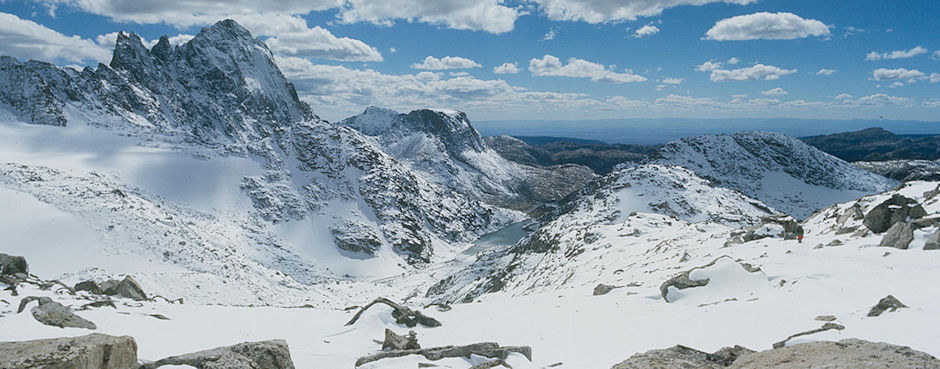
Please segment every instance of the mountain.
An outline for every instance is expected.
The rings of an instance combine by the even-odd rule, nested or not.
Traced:
[[[627,162],[638,162],[643,160],[656,149],[657,145],[607,144],[599,141],[554,137],[538,136],[534,137],[522,136],[505,136],[486,136],[487,143],[495,150],[508,159],[522,163],[545,165],[574,164],[583,165],[591,168],[595,173],[603,175],[609,173],[616,165]]]
[[[229,303],[253,303],[262,295],[270,304],[303,299],[316,282],[396,275],[431,262],[452,257],[476,238],[525,217],[521,213],[489,205],[448,185],[462,182],[461,173],[430,165],[421,168],[418,160],[397,160],[372,138],[348,127],[320,120],[282,75],[266,45],[235,22],[227,19],[202,30],[191,41],[174,48],[164,37],[149,51],[135,34],[119,34],[111,64],[76,71],[34,61],[21,62],[9,57],[0,58],[0,95],[4,155],[11,163],[0,175],[3,188],[19,190],[64,213],[87,238],[75,252],[101,256],[99,262],[64,266],[55,273],[76,278],[124,271],[126,266],[115,254],[160,265],[135,271],[135,279],[167,287],[166,292],[201,301],[223,300]],[[440,148],[465,165],[474,160],[503,160],[490,151],[461,114],[420,111],[401,121],[406,129],[440,139]],[[23,241],[25,255],[40,252],[25,246],[45,244],[38,233]],[[215,282],[200,290],[185,287],[197,278]],[[41,212],[21,220],[46,225]],[[97,194],[75,204],[74,194]],[[518,176],[516,166],[502,169]],[[163,282],[175,278],[185,282],[169,284]],[[83,269],[96,264],[101,271]],[[246,291],[228,294],[223,289]]]
[[[534,163],[517,163],[506,159],[490,147],[480,134],[474,129],[465,113],[456,111],[423,109],[401,114],[391,110],[369,107],[362,114],[345,119],[340,124],[358,130],[384,151],[434,183],[494,205],[522,209],[527,209],[544,202],[555,201],[580,188],[595,176],[588,168],[575,165],[562,165],[543,168]]]
[[[935,160],[940,159],[940,135],[900,136],[882,128],[874,127],[857,131],[815,136],[803,138],[805,142],[821,150],[847,161],[879,161],[903,159]]]
[[[928,160],[908,160],[900,159],[898,160],[874,161],[859,161],[851,163],[855,166],[897,181],[904,182],[917,180],[940,181],[940,159],[932,161]]]
[[[846,201],[867,194],[884,191],[896,185],[894,181],[861,169],[811,146],[797,139],[779,133],[761,132],[745,132],[732,135],[709,135],[683,138],[663,145],[647,162],[687,167],[702,177],[710,180],[716,185],[730,188],[757,199],[774,208],[798,218],[806,218],[817,210],[839,201]]]
[[[760,222],[760,218],[773,214],[773,209],[736,191],[716,186],[687,169],[675,166],[649,164],[630,167],[621,167],[568,197],[552,214],[546,217],[538,230],[511,247],[481,255],[477,261],[430,288],[427,296],[447,301],[472,301],[485,293],[500,291],[512,294],[522,294],[559,289],[573,277],[586,285],[599,282],[598,273],[615,264],[599,255],[616,254],[618,262],[636,264],[630,257],[641,257],[624,244],[644,243],[655,244],[657,239],[672,239],[671,243],[680,242],[685,245],[693,245],[706,235],[702,232],[718,233]]]

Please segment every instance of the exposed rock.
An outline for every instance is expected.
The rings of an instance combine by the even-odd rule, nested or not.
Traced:
[[[936,250],[940,249],[940,230],[937,230],[931,235],[927,238],[923,250]]]
[[[35,368],[104,369],[131,369],[137,367],[137,345],[133,338],[128,336],[118,337],[95,333],[85,336],[10,342],[0,342],[0,368],[20,368],[24,369]]]
[[[919,229],[923,228],[932,227],[940,225],[940,216],[935,216],[931,217],[925,217],[912,221],[911,224],[915,229]]]
[[[774,215],[761,218],[760,224],[746,228],[746,232],[742,238],[744,242],[747,242],[759,239],[771,237],[780,237],[786,239],[796,239],[795,233],[799,223],[793,218],[787,215],[779,214],[781,215]]]
[[[77,284],[72,289],[77,292],[80,291],[87,291],[93,294],[98,295],[103,294],[103,290],[96,282],[92,280],[81,282]]]
[[[148,299],[142,288],[132,277],[126,276],[123,280],[119,281],[114,280],[102,283],[100,287],[103,289],[104,293],[108,295],[129,298],[138,301],[143,301]]]
[[[387,358],[391,358],[412,355],[420,355],[432,361],[439,360],[444,358],[457,357],[470,358],[471,354],[491,358],[497,358],[504,361],[512,352],[521,354],[531,361],[531,348],[527,346],[501,346],[497,343],[491,342],[483,342],[462,346],[448,346],[414,350],[385,351],[359,358],[354,365],[357,367],[367,363]]]
[[[728,247],[733,245],[742,244],[745,242],[741,235],[736,235],[734,236],[733,236],[723,244],[723,247]]]
[[[874,233],[881,233],[887,231],[890,227],[896,223],[909,221],[909,218],[918,219],[927,215],[924,209],[916,200],[908,198],[898,194],[894,194],[891,198],[872,208],[864,217],[863,224]]]
[[[900,249],[907,249],[914,237],[913,228],[910,223],[900,222],[893,224],[884,234],[880,246],[887,247],[892,247]]]
[[[935,189],[927,191],[923,193],[923,197],[928,200],[929,200],[936,196],[940,193],[940,185],[938,185]]]
[[[661,285],[660,288],[661,295],[666,302],[670,302],[667,298],[669,287],[674,287],[681,290],[683,289],[706,286],[709,282],[709,279],[694,280],[690,278],[690,274],[694,271],[712,266],[719,260],[723,258],[731,258],[726,255],[717,258],[705,265],[693,268],[672,277]],[[736,262],[743,268],[750,273],[759,272],[760,268],[746,263]]]
[[[365,311],[375,304],[379,303],[387,305],[393,308],[392,317],[396,319],[396,323],[405,325],[408,327],[414,327],[418,324],[428,327],[438,327],[442,324],[435,319],[425,315],[421,312],[417,310],[413,310],[404,306],[382,297],[380,297],[361,308],[359,312],[348,322],[344,325],[351,325],[355,323]]]
[[[718,363],[724,366],[729,366],[740,357],[747,354],[754,353],[755,351],[739,345],[728,347],[724,347],[713,353],[706,356],[709,361]]]
[[[818,321],[828,322],[835,321],[837,318],[835,316],[831,315],[821,315],[814,318]]]
[[[888,368],[935,369],[940,368],[940,361],[928,354],[910,349],[912,348],[882,343],[871,342],[855,339],[848,339],[837,342],[816,342],[796,344],[791,346],[744,355],[734,362],[729,369],[772,369],[815,368],[838,369],[876,368]]]
[[[152,363],[141,365],[138,369],[155,369],[167,365],[186,365],[201,369],[293,369],[294,367],[286,340],[270,340],[269,341],[249,342],[182,355],[165,358]]]
[[[497,366],[502,366],[508,368],[513,368],[507,363],[501,359],[491,361],[487,361],[474,365],[468,369],[486,369],[493,368]]]
[[[594,288],[593,293],[594,296],[603,295],[608,293],[614,289],[623,287],[624,286],[619,286],[603,284],[599,284]]]
[[[376,251],[381,247],[382,241],[379,235],[372,227],[362,223],[348,220],[344,220],[338,224],[330,227],[330,231],[333,236],[336,247],[342,250],[355,254],[370,256],[374,256]]]
[[[888,295],[880,300],[876,305],[871,308],[867,316],[871,317],[875,317],[879,316],[886,311],[893,312],[901,308],[907,308],[907,306],[902,303],[892,295]]]
[[[732,363],[740,356],[754,351],[740,346],[728,347],[723,348],[711,354],[681,345],[677,345],[667,349],[652,350],[634,355],[622,362],[613,366],[612,369],[647,369],[651,368],[664,369],[715,369],[722,368]]]
[[[93,330],[97,328],[95,324],[73,313],[71,309],[58,303],[47,297],[37,297],[32,296],[22,299],[17,313],[22,311],[29,302],[34,301],[38,301],[39,305],[34,307],[30,310],[33,317],[42,324],[64,328],[68,327],[73,328],[81,328]]]
[[[19,273],[28,274],[28,264],[25,258],[21,256],[14,256],[0,253],[0,275],[15,275]]]
[[[382,345],[382,350],[412,350],[421,348],[417,341],[417,334],[413,331],[409,331],[407,336],[400,335],[389,329],[385,329],[385,338]]]
[[[835,239],[831,241],[826,245],[829,246],[839,246],[843,245],[842,241],[838,240],[839,239]]]
[[[839,324],[835,323],[828,322],[824,323],[822,327],[815,329],[794,334],[779,342],[774,343],[773,346],[774,349],[785,347],[787,342],[792,339],[798,337],[817,333],[829,330],[843,330],[845,327]]]

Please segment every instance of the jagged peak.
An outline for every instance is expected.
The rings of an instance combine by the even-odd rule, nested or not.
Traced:
[[[200,32],[187,44],[194,43],[199,43],[208,41],[213,42],[218,42],[220,41],[228,43],[237,42],[242,42],[250,44],[264,46],[265,51],[267,48],[261,40],[253,36],[250,31],[243,27],[235,21],[231,19],[226,19],[215,23],[209,27],[202,28]]]

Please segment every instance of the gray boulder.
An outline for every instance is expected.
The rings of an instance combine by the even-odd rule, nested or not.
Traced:
[[[685,271],[672,277],[663,283],[660,287],[660,291],[664,301],[669,302],[668,295],[669,287],[674,287],[681,290],[688,288],[702,287],[707,285],[711,281],[708,279],[695,280],[690,278],[690,275],[694,270],[706,268],[714,265],[719,259],[726,258],[732,259],[729,256],[725,255],[715,259],[707,264]],[[747,263],[736,262],[749,273],[761,272],[760,267],[755,267]]]
[[[924,246],[923,250],[936,250],[940,249],[940,230],[936,230],[932,235],[930,235],[927,239]]]
[[[891,198],[872,208],[864,217],[863,224],[874,233],[881,233],[886,231],[894,224],[900,222],[907,222],[911,219],[918,219],[928,215],[923,207],[915,200],[895,193]]]
[[[0,368],[34,369],[136,369],[138,365],[137,356],[137,345],[132,337],[124,336],[118,337],[95,333],[85,336],[10,342],[0,342]]]
[[[608,293],[614,289],[622,287],[622,286],[609,285],[601,283],[596,286],[595,287],[593,291],[593,296],[603,295]]]
[[[138,301],[142,301],[147,300],[147,297],[141,286],[130,276],[126,276],[122,281],[113,280],[104,282],[100,286],[104,293],[108,295],[129,298]]]
[[[878,368],[885,368],[936,369],[940,368],[940,361],[928,354],[906,347],[883,343],[870,342],[856,339],[848,339],[837,342],[816,342],[797,344],[787,347],[743,355],[732,364],[728,369],[806,369],[815,368],[838,369]]]
[[[104,293],[102,289],[95,281],[90,280],[82,282],[76,284],[72,289],[77,292],[80,291],[87,291],[93,294],[100,295]]]
[[[907,308],[907,306],[902,303],[892,295],[888,295],[880,300],[876,305],[871,308],[867,316],[870,317],[875,317],[879,316],[886,311],[893,312],[901,308]]]
[[[201,369],[293,369],[294,367],[286,340],[270,340],[269,341],[249,342],[166,358],[140,366],[139,369],[154,369],[169,365],[186,365]]]
[[[38,298],[30,296],[23,299],[20,304],[19,313],[31,301],[38,301],[39,305],[34,307],[30,310],[33,317],[42,324],[64,328],[68,327],[73,328],[81,328],[93,330],[97,328],[95,324],[73,313],[71,309],[54,301],[48,297],[40,297]]]
[[[676,345],[670,348],[650,351],[633,355],[626,360],[613,366],[612,369],[646,369],[650,368],[663,369],[716,369],[723,368],[731,364],[740,356],[754,352],[754,351],[740,346],[728,347],[723,348],[712,354],[680,345]]]
[[[20,256],[14,256],[0,253],[0,275],[14,275],[19,273],[28,274],[28,264],[25,258]]]
[[[892,247],[900,249],[907,249],[914,237],[913,228],[910,223],[903,222],[899,222],[893,224],[884,234],[880,246],[887,247]]]
[[[417,334],[413,331],[409,331],[407,336],[398,334],[391,330],[386,328],[385,331],[385,338],[382,345],[382,350],[408,350],[419,349],[421,348],[417,341]]]

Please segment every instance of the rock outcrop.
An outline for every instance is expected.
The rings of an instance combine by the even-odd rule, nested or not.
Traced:
[[[413,331],[409,331],[407,335],[400,335],[389,329],[385,329],[385,337],[382,346],[382,350],[415,350],[421,348],[417,341],[417,334]]]
[[[463,346],[447,346],[413,350],[385,351],[359,358],[354,365],[357,367],[367,363],[387,358],[392,358],[413,355],[420,355],[432,361],[440,360],[444,358],[457,357],[469,358],[474,355],[505,360],[512,353],[517,353],[521,354],[531,361],[532,355],[531,347],[525,346],[501,346],[497,343],[491,342],[482,342]]]
[[[672,277],[663,283],[660,287],[661,296],[665,302],[670,302],[668,298],[669,288],[673,287],[680,290],[690,288],[707,286],[710,281],[709,279],[695,279],[691,278],[691,273],[697,270],[704,269],[715,265],[720,260],[724,259],[733,260],[728,256],[722,256],[715,259],[707,264],[697,267],[688,270]],[[749,273],[753,273],[761,271],[759,267],[753,267],[752,265],[745,263],[735,262]]]
[[[898,299],[891,295],[889,295],[880,300],[876,305],[871,308],[867,316],[870,317],[876,317],[882,314],[887,311],[892,312],[896,311],[901,308],[907,308],[907,306],[900,302]]]
[[[137,356],[137,346],[135,341],[132,337],[124,336],[118,337],[95,333],[86,336],[33,340],[31,341],[0,342],[0,368],[35,369],[45,368],[94,369],[136,369],[138,365]]]
[[[651,368],[664,369],[714,369],[723,368],[734,362],[738,357],[755,352],[742,346],[725,347],[711,354],[681,345],[677,345],[670,348],[649,351],[637,354],[618,364],[613,366],[612,369],[647,369]]]
[[[50,297],[40,297],[30,296],[22,299],[19,306],[17,313],[22,312],[27,305],[33,301],[38,301],[38,306],[33,307],[30,311],[33,317],[42,324],[63,328],[81,328],[94,330],[98,327],[92,322],[81,317],[72,312],[70,308],[52,300]]]
[[[0,254],[0,275],[28,274],[28,264],[25,258],[21,256],[13,256],[1,253]]]
[[[928,237],[925,243],[923,250],[936,250],[940,249],[940,228]]]
[[[349,321],[344,325],[352,325],[360,318],[363,313],[371,307],[377,304],[384,304],[393,308],[392,317],[396,319],[396,323],[404,325],[411,328],[420,324],[425,327],[438,327],[442,324],[437,320],[424,314],[420,311],[414,310],[383,297],[379,297],[374,300],[360,309],[360,311]]]
[[[910,242],[914,240],[913,226],[909,223],[903,222],[899,222],[893,224],[884,234],[879,246],[886,247],[891,247],[899,249],[908,249]]]
[[[895,193],[891,198],[873,207],[864,217],[863,224],[874,233],[881,233],[886,231],[896,223],[903,222],[908,222],[912,219],[918,219],[927,215],[925,209],[915,200]]]
[[[184,365],[194,367],[198,369],[294,369],[287,342],[283,340],[268,340],[270,341],[248,342],[177,356],[161,359],[151,363],[141,365],[138,369],[156,369],[167,365],[178,366]]]

